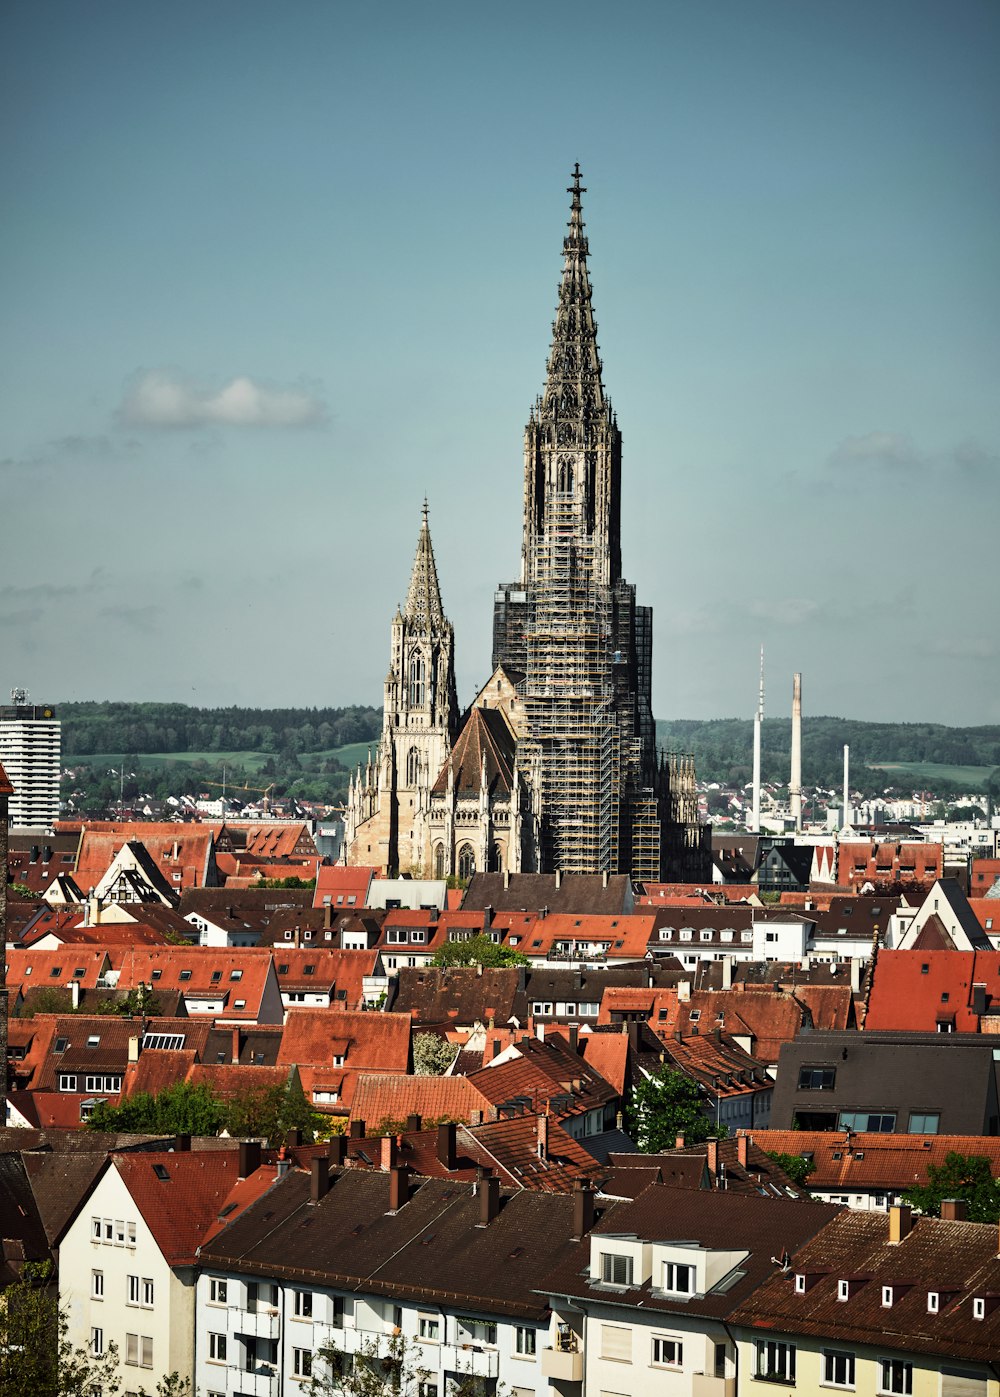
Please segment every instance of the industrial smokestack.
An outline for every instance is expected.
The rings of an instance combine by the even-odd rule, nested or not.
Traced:
[[[802,694],[801,673],[796,672],[793,677],[791,750],[790,784],[789,786],[790,812],[796,831],[801,831],[802,825],[801,774],[801,698]]]
[[[849,803],[849,744],[844,744],[844,753],[843,792],[843,819],[842,823],[845,828],[849,826],[851,822],[851,811]]]
[[[760,673],[758,705],[754,720],[753,749],[753,787],[750,832],[759,833],[760,829],[761,781],[761,729],[764,707],[764,649],[762,644],[760,651]]]

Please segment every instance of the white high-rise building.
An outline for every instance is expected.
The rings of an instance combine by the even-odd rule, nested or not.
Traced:
[[[9,820],[12,829],[49,829],[58,817],[61,764],[61,726],[51,706],[30,704],[25,690],[16,688],[11,691],[11,704],[0,708],[0,761],[14,790],[9,800]]]

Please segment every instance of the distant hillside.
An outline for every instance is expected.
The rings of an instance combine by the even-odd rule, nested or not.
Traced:
[[[908,791],[918,785],[941,796],[983,788],[1000,767],[1000,726],[954,728],[936,724],[885,724],[819,716],[802,719],[802,772],[804,785],[838,788],[842,782],[844,744],[851,746],[851,785],[875,795],[891,786]],[[657,722],[657,741],[662,747],[693,753],[699,779],[736,784],[752,779],[753,721],[744,719],[680,720]],[[762,777],[768,783],[787,783],[789,777],[790,719],[765,719],[762,725]],[[907,771],[880,770],[884,767],[912,766],[919,769]]]

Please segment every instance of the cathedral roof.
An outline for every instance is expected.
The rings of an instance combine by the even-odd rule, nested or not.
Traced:
[[[423,506],[421,527],[404,612],[405,621],[419,628],[439,627],[445,625],[445,621],[428,521],[428,509],[426,499]]]
[[[538,413],[542,421],[593,421],[607,415],[608,407],[604,395],[587,263],[588,241],[584,233],[581,194],[586,191],[580,182],[580,169],[576,165],[568,192],[572,194],[571,215],[563,247],[564,263],[545,386]]]
[[[447,792],[449,767],[454,775],[454,789],[457,796],[479,794],[484,758],[487,787],[491,796],[509,794],[512,789],[516,742],[508,723],[500,710],[473,707],[452,749],[448,762],[439,775],[432,790],[435,795]]]

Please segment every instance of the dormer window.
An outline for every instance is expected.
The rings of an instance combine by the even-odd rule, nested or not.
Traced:
[[[936,1291],[929,1291],[927,1298],[927,1313],[938,1314],[940,1306],[940,1293]]]
[[[890,1309],[893,1303],[894,1295],[892,1286],[882,1286],[882,1306]]]
[[[603,1253],[601,1257],[601,1278],[604,1283],[625,1287],[633,1285],[633,1260],[631,1256]]]
[[[696,1268],[691,1264],[672,1262],[665,1262],[664,1267],[664,1290],[669,1293],[681,1295],[695,1294],[696,1289]]]
[[[841,1278],[838,1282],[838,1293],[837,1298],[839,1302],[844,1302],[850,1299],[850,1281]]]
[[[796,1294],[805,1294],[807,1289],[807,1280],[804,1273],[797,1273],[794,1278],[794,1290]]]
[[[976,1320],[983,1320],[986,1316],[986,1302],[984,1297],[974,1297],[973,1302],[973,1318]]]

